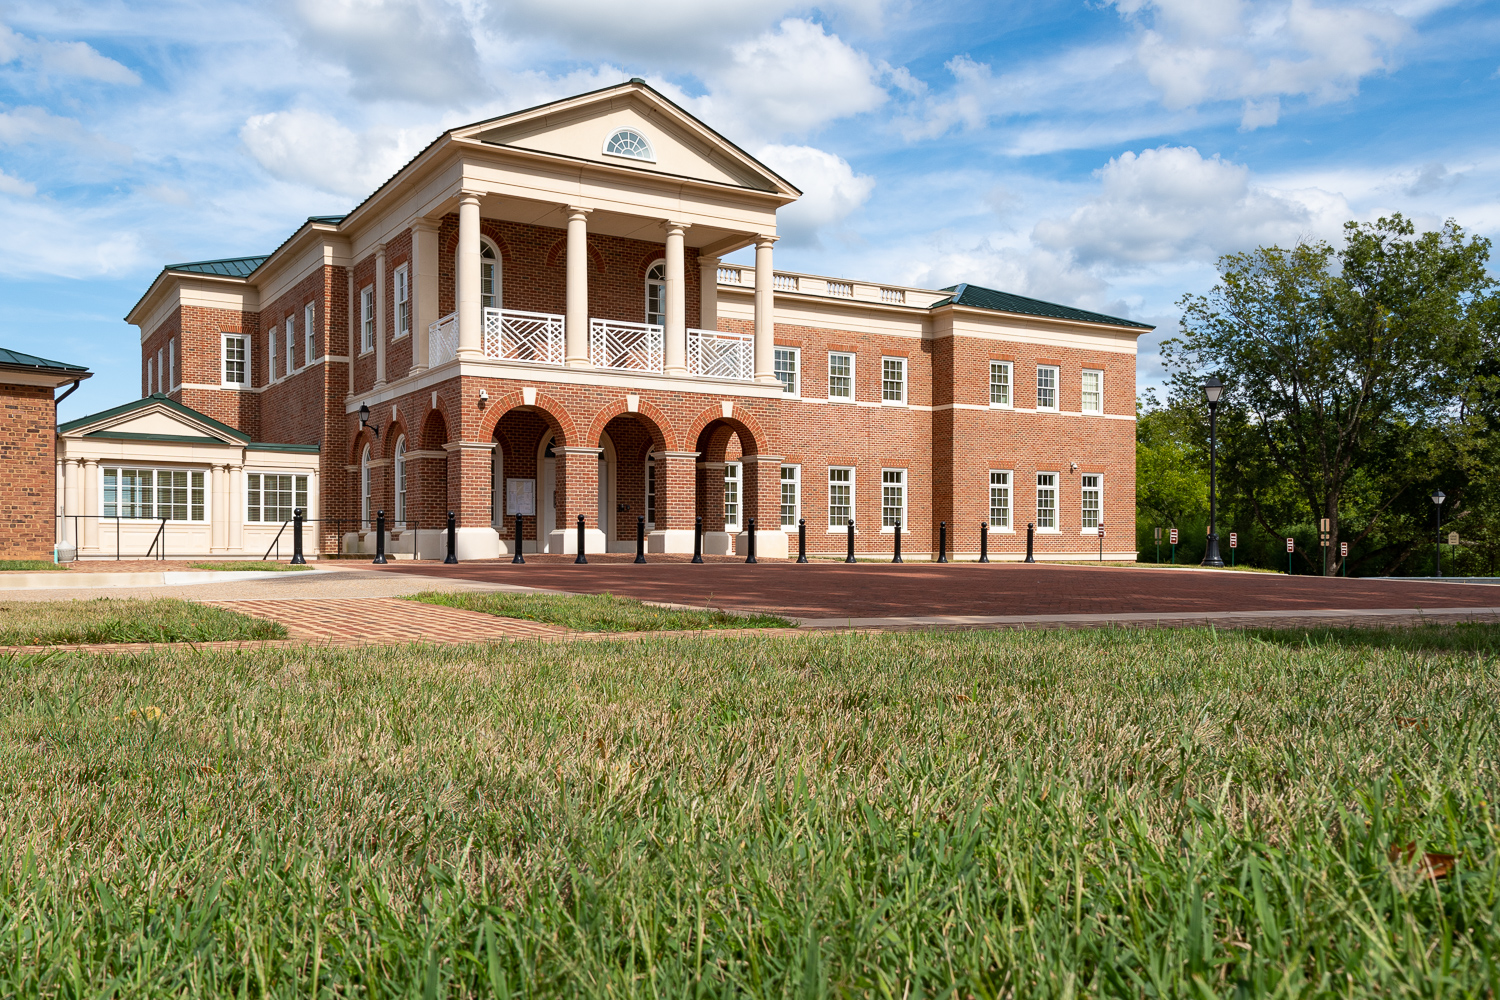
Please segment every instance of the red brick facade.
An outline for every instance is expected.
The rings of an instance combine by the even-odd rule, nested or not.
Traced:
[[[56,489],[54,389],[49,386],[16,385],[0,382],[0,467],[5,473],[0,479],[0,559],[50,559],[55,535]]]

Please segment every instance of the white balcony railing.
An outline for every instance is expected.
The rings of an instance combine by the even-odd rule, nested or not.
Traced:
[[[743,272],[739,267],[721,265],[718,268],[718,279],[719,283],[733,284],[737,285],[745,283]]]
[[[428,368],[436,368],[455,359],[458,343],[457,313],[451,313],[429,326],[428,341]]]
[[[596,319],[591,320],[589,346],[591,364],[600,367],[637,371],[658,372],[663,371],[664,327],[657,325]]]
[[[483,312],[483,350],[486,357],[511,361],[551,364],[562,364],[565,356],[564,319],[563,315],[485,308]]]
[[[687,333],[687,366],[690,375],[717,378],[749,380],[753,377],[753,335],[689,329]]]

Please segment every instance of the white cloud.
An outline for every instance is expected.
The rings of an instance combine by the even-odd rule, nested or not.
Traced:
[[[1099,193],[1063,218],[1042,219],[1031,234],[1038,246],[1071,255],[1082,263],[1125,267],[1192,260],[1212,260],[1220,254],[1298,238],[1303,235],[1332,236],[1350,211],[1342,198],[1315,191],[1279,191],[1252,181],[1249,168],[1216,157],[1203,158],[1194,147],[1163,147],[1117,156],[1096,173],[1101,182]]]
[[[123,85],[135,85],[141,82],[139,75],[122,64],[103,55],[85,42],[57,42],[23,36],[0,23],[0,66],[19,60],[29,69],[44,76],[74,78]]]
[[[367,194],[387,179],[423,145],[438,134],[438,129],[422,135],[406,130],[376,129],[358,133],[328,115],[308,110],[292,110],[249,117],[240,132],[240,138],[256,160],[272,175],[287,182],[310,186],[323,191],[358,197]]]
[[[101,155],[113,160],[129,160],[131,156],[130,148],[86,130],[76,119],[55,115],[43,108],[25,105],[0,114],[0,146],[41,145],[67,146],[86,152]]]
[[[24,197],[30,197],[36,193],[36,185],[1,171],[0,172],[0,194],[6,194]]]
[[[838,226],[867,201],[875,186],[875,178],[855,174],[849,163],[834,154],[808,146],[769,145],[759,149],[758,157],[804,192],[802,199],[778,211],[778,232],[786,245],[820,246],[820,233]]]
[[[20,277],[52,276],[74,279],[126,274],[144,263],[140,237],[134,229],[120,226],[111,213],[79,205],[60,206],[42,199],[18,199],[0,202],[0,273]]]

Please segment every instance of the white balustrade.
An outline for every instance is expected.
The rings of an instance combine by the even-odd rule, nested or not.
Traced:
[[[663,371],[664,327],[659,325],[595,319],[590,323],[590,362],[597,367],[638,371],[659,372]]]
[[[428,368],[436,368],[453,360],[456,355],[458,340],[457,313],[451,313],[429,326],[428,341]]]
[[[882,303],[899,304],[905,304],[905,291],[901,289],[885,288],[880,288],[880,295]]]
[[[722,284],[730,284],[739,285],[744,283],[743,276],[741,268],[732,266],[719,266],[717,281]]]
[[[750,380],[753,376],[753,335],[689,329],[687,333],[687,362],[689,373],[695,376],[743,380]]]
[[[491,308],[484,308],[483,313],[483,350],[486,357],[502,360],[550,364],[562,364],[565,352],[564,317],[560,315]]]
[[[848,298],[853,297],[853,290],[852,283],[831,280],[826,283],[828,296]]]
[[[773,277],[773,289],[776,291],[789,291],[794,292],[799,290],[799,280],[797,276],[785,274],[777,273]]]

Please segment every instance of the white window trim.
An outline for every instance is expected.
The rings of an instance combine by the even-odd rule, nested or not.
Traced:
[[[1052,365],[1037,365],[1037,388],[1040,388],[1040,373],[1045,370],[1053,372],[1053,405],[1049,407],[1042,406],[1038,400],[1035,408],[1036,412],[1046,412],[1053,413],[1060,412],[1060,367]]]
[[[1033,523],[1037,521],[1037,502],[1041,485],[1035,480],[1043,475],[1049,475],[1053,477],[1053,483],[1052,487],[1054,504],[1053,509],[1053,515],[1054,525],[1049,528],[1043,528],[1038,524],[1035,528],[1035,532],[1039,534],[1061,534],[1061,486],[1062,478],[1059,472],[1048,470],[1038,470],[1033,479],[1034,490],[1032,507]],[[1013,507],[1012,518],[1014,522],[1014,485],[1012,491],[1012,503]]]
[[[898,472],[902,474],[901,481],[902,497],[900,521],[903,535],[909,534],[911,530],[908,514],[909,508],[909,471],[905,468],[887,467],[881,469],[880,484],[880,530],[882,534],[894,534],[894,528],[884,524],[884,494],[885,482],[884,478],[886,472]]]
[[[399,529],[404,529],[406,518],[406,485],[407,460],[406,456],[407,439],[404,434],[398,437],[393,453],[392,468],[392,492],[395,520],[395,526]]]
[[[641,512],[647,516],[646,527],[648,531],[656,531],[655,510],[655,504],[660,502],[660,477],[664,469],[656,468],[660,464],[649,453],[644,461],[643,476],[643,505],[645,509]],[[652,488],[653,484],[652,474],[653,469],[656,473],[655,492]],[[651,502],[653,491],[657,494],[655,502]]]
[[[166,382],[169,392],[176,390],[178,383],[178,371],[176,341],[175,337],[168,340],[168,358],[169,368]]]
[[[308,303],[304,308],[304,366],[310,366],[316,359],[315,346],[315,334],[316,330],[315,317],[315,303]]]
[[[392,296],[395,331],[392,340],[400,340],[409,335],[411,330],[411,293],[408,264],[402,264],[394,270],[392,278]],[[406,305],[406,331],[402,330],[402,305]]]
[[[743,530],[742,526],[745,524],[745,482],[742,462],[725,462],[726,481],[730,469],[735,470],[735,480],[737,487],[737,519],[732,522],[726,517],[724,524],[724,532],[737,532]]]
[[[252,346],[251,339],[247,334],[239,333],[221,333],[221,352],[220,365],[221,387],[238,390],[249,390],[253,384]],[[231,338],[237,338],[243,341],[245,381],[241,383],[231,382],[227,380],[227,341]]]
[[[882,356],[880,375],[880,402],[882,406],[903,407],[909,407],[909,383],[910,379],[909,366],[909,360],[904,357]],[[902,399],[898,401],[885,399],[885,366],[887,361],[895,361],[900,362],[902,374],[901,385]]]
[[[1013,362],[995,360],[990,360],[989,377],[990,408],[996,409],[1015,410],[1015,389],[1014,366]],[[993,370],[996,365],[1003,365],[1007,372],[1007,379],[1009,402],[1005,403],[993,403]]]
[[[95,514],[102,519],[108,516],[110,520],[115,520],[115,515],[105,515],[105,476],[108,469],[116,472],[116,509],[120,508],[119,491],[121,486],[118,473],[122,470],[151,471],[153,475],[153,513],[156,507],[155,474],[166,471],[185,471],[189,473],[189,517],[184,520],[169,517],[168,524],[197,525],[210,525],[214,517],[212,493],[212,471],[210,467],[142,464],[129,462],[100,460],[97,471],[98,479],[97,502]],[[201,520],[191,519],[191,475],[194,471],[203,474],[204,515]],[[160,524],[160,518],[129,518],[119,517],[119,521],[131,523]]]
[[[856,352],[836,351],[830,351],[828,361],[828,382],[829,392],[828,397],[829,402],[852,404],[856,402],[857,397],[856,384],[856,374],[857,356]],[[832,377],[832,360],[834,355],[849,358],[849,396],[835,396],[831,394]]]
[[[632,126],[622,126],[611,131],[606,137],[601,147],[601,155],[629,161],[656,163],[654,144],[644,132]],[[624,131],[632,132],[644,142],[649,155],[643,157],[629,154],[611,152],[608,147],[617,134]]]
[[[250,521],[249,516],[249,476],[286,475],[293,477],[293,505],[295,511],[295,500],[296,496],[295,481],[298,476],[307,479],[306,491],[307,497],[307,505],[303,507],[305,519],[312,504],[313,476],[309,470],[261,467],[245,467],[244,472],[244,481],[241,500],[241,513],[242,523],[248,527],[280,526],[281,522],[273,521]]]
[[[800,464],[785,464],[780,467],[783,472],[790,469],[794,471],[794,476],[792,480],[788,480],[778,477],[781,489],[789,481],[794,484],[794,502],[795,510],[790,524],[785,523],[784,514],[780,523],[783,528],[796,528],[798,520],[803,517],[802,508],[801,487],[802,483],[801,468]]]
[[[371,446],[367,444],[362,451],[360,461],[360,493],[359,497],[361,516],[361,530],[369,530],[372,525],[371,513],[371,471],[372,451]]]
[[[801,359],[801,348],[776,345],[773,344],[773,373],[775,364],[775,353],[781,351],[791,351],[794,370],[794,383],[790,392],[787,392],[783,383],[783,394],[790,398],[801,398],[802,394],[801,390],[803,385]]]
[[[1081,473],[1079,480],[1080,520],[1080,536],[1097,536],[1098,526],[1092,527],[1083,527],[1082,520],[1082,505],[1084,485],[1083,478],[1090,475],[1097,476],[1099,483],[1098,489],[1099,493],[1099,523],[1104,524],[1104,504],[1103,473]]]
[[[1015,534],[1015,507],[1015,475],[1013,470],[1007,469],[991,469],[986,470],[985,482],[986,518],[989,534]],[[993,487],[991,476],[998,472],[1008,476],[1008,487],[1010,492],[1009,515],[1009,526],[996,526],[990,523],[990,491]]]
[[[666,262],[665,258],[658,258],[648,264],[642,286],[643,298],[643,322],[649,325],[665,325],[668,292],[665,274]],[[651,285],[654,283],[650,277],[651,273],[659,264],[663,268],[662,291],[662,310],[660,314],[662,322],[658,324],[652,324],[650,307],[651,301]]]
[[[269,328],[268,335],[268,383],[275,384],[279,379],[277,373],[278,356],[277,345],[279,325],[274,325]]]
[[[370,285],[360,289],[359,296],[360,320],[360,349],[359,353],[360,357],[375,353],[378,334],[375,323],[374,286]],[[368,345],[366,339],[367,330],[369,335]]]
[[[849,502],[850,518],[856,526],[856,534],[859,534],[857,510],[857,467],[843,466],[829,466],[825,475],[825,485],[827,489],[825,496],[825,522],[831,515],[831,489],[832,485],[831,472],[841,470],[849,472]],[[826,530],[828,534],[846,534],[848,530],[847,525],[836,525],[828,524]]]
[[[1085,415],[1104,415],[1104,370],[1087,368],[1080,371],[1080,412]],[[1084,392],[1083,387],[1084,379],[1087,374],[1097,374],[1099,385],[1098,389],[1099,401],[1099,410],[1089,410],[1083,409]]]

